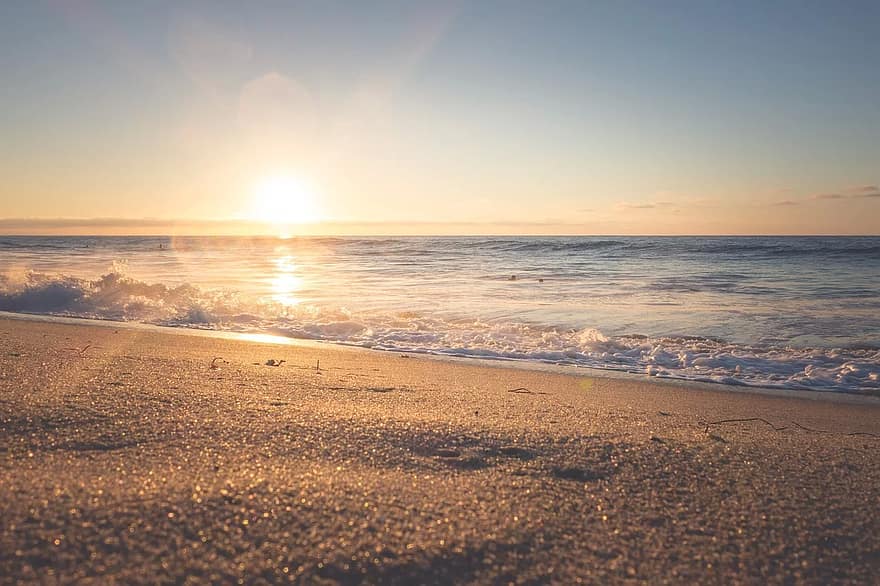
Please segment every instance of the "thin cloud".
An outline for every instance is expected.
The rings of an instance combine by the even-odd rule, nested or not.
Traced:
[[[843,189],[837,192],[819,194],[812,196],[812,200],[843,200],[873,198],[880,198],[880,186],[871,184],[873,185],[865,185]]]
[[[133,226],[144,227],[165,226],[181,222],[177,220],[167,220],[152,218],[108,218],[0,218],[0,228],[25,228],[30,227],[37,228],[90,227],[102,228],[107,227],[129,227]],[[212,223],[211,221],[199,221],[198,223],[207,224]]]
[[[0,218],[0,235],[193,235],[267,236],[277,235],[278,228],[266,223],[243,220],[208,220],[137,218]],[[452,221],[444,222],[422,221],[371,221],[364,222],[342,221],[329,221],[297,226],[296,233],[303,236],[381,234],[571,234],[587,232],[588,223],[568,221],[556,218],[547,218],[539,221]]]
[[[618,207],[622,209],[633,209],[631,210],[646,209],[668,208],[676,206],[673,202],[665,201],[659,201],[657,202],[619,202]]]
[[[687,205],[692,207],[697,206],[710,207],[714,207],[718,205],[719,201],[713,198],[698,198],[694,199],[686,200]]]
[[[801,203],[793,200],[781,200],[783,201],[778,201],[771,204],[773,206],[778,206],[776,207],[785,206],[797,206]]]

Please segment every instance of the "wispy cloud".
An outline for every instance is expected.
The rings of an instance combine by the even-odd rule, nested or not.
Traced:
[[[867,185],[856,188],[853,190],[856,194],[860,194],[869,197],[876,197],[880,192],[880,188],[876,185]]]
[[[279,234],[279,227],[264,223],[244,220],[208,220],[137,218],[0,218],[0,235],[191,235],[270,236]],[[291,232],[301,236],[409,234],[413,235],[446,234],[533,234],[566,234],[593,233],[592,224],[556,218],[547,218],[533,221],[436,221],[402,221],[380,222],[331,221],[293,226]]]
[[[839,192],[818,194],[812,197],[812,199],[819,200],[836,200],[853,199],[876,198],[880,198],[880,186],[874,185],[863,185],[842,190]]]
[[[781,207],[788,206],[796,206],[800,205],[800,202],[792,200],[780,200],[782,201],[778,201],[771,204],[773,206]]]
[[[714,198],[702,197],[700,198],[695,198],[686,200],[686,204],[690,207],[714,207],[719,204],[719,200]]]
[[[675,206],[674,202],[664,201],[658,201],[656,202],[620,202],[617,206],[618,208],[626,210],[654,209],[663,208],[671,208]]]

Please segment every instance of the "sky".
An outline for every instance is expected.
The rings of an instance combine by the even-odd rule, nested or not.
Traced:
[[[296,233],[749,234],[880,234],[880,2],[676,2],[500,1],[120,2],[32,0],[0,3],[0,233],[227,233],[261,231],[282,225]]]

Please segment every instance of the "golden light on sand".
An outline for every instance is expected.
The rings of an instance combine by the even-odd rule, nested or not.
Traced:
[[[321,212],[314,187],[304,178],[293,175],[274,175],[263,178],[254,185],[249,217],[253,220],[279,226],[315,223],[321,220]]]

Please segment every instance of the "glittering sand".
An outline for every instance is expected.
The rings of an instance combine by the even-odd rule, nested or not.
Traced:
[[[797,398],[650,383],[643,379],[597,378],[340,348],[272,344],[142,330],[0,319],[0,580],[7,582],[73,581],[88,577],[98,582],[259,581],[418,583],[449,582],[702,582],[874,582],[880,573],[880,427],[880,401],[868,398]],[[707,422],[761,417],[766,421]]]

